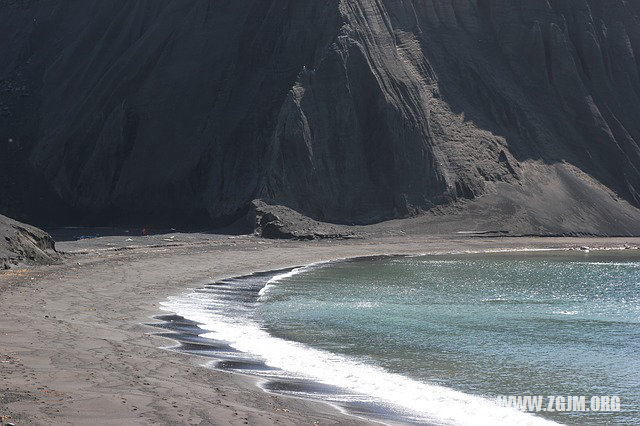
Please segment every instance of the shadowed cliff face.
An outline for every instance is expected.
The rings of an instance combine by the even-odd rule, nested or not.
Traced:
[[[0,24],[5,35],[0,40],[0,136],[3,167],[0,180],[7,193],[0,206],[5,213],[33,219],[45,204],[53,215],[74,214],[92,222],[142,220],[185,224],[206,218],[219,219],[241,214],[253,198],[276,200],[316,219],[343,223],[375,221],[437,208],[446,214],[465,208],[526,223],[530,232],[640,233],[640,149],[640,2],[617,0],[390,0],[295,1],[268,0],[172,1],[25,0],[0,2]]]

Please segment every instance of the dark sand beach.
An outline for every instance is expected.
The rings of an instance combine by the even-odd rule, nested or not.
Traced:
[[[162,313],[158,304],[169,296],[214,280],[326,260],[370,255],[537,249],[619,248],[636,249],[640,244],[640,238],[520,238],[463,236],[385,236],[339,241],[276,241],[247,236],[196,234],[168,234],[144,237],[113,236],[58,243],[58,250],[64,253],[62,264],[49,266],[17,267],[0,273],[0,292],[3,310],[0,323],[0,414],[4,423],[27,424],[314,424],[354,424],[371,422],[346,415],[326,404],[270,394],[258,389],[254,378],[205,368],[200,358],[160,349],[170,341],[157,335],[158,329],[145,325]]]
[[[0,0],[0,277],[0,425],[217,424],[369,424],[374,420],[353,416],[323,401],[299,399],[263,391],[251,376],[204,367],[209,359],[167,348],[176,344],[155,325],[168,298],[229,278],[326,261],[364,256],[553,249],[621,249],[640,254],[640,21],[640,0],[389,1],[385,0],[287,1],[273,0],[196,1]],[[636,275],[631,274],[626,289],[633,292],[625,306],[608,299],[616,309],[639,306]],[[410,398],[384,380],[367,395],[377,397],[381,390],[406,403]],[[240,319],[227,310],[212,323],[231,331]],[[635,317],[621,343],[636,345]],[[555,285],[557,272],[546,265],[531,267],[546,272]],[[444,279],[442,296],[461,294]],[[489,383],[485,368],[473,366],[482,374],[475,383]],[[304,357],[286,349],[291,365]],[[400,285],[406,269],[388,276]],[[487,357],[508,356],[509,350],[495,350]],[[388,303],[407,288],[389,291]],[[413,358],[405,358],[409,371],[417,369]],[[468,282],[480,282],[470,266]],[[340,376],[353,385],[351,369]],[[473,408],[467,419],[484,418]],[[491,344],[495,339],[487,334],[479,344]],[[379,351],[399,355],[396,346]],[[640,394],[639,379],[629,393]],[[591,280],[574,278],[592,289]],[[575,294],[590,296],[576,285]],[[392,324],[375,314],[379,324]]]

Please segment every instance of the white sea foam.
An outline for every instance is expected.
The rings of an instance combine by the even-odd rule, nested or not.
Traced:
[[[258,292],[259,297],[258,301],[263,297],[279,282],[284,279],[289,278],[298,274],[310,268],[310,266],[295,268],[287,272],[280,274],[276,275],[267,281],[266,285]]]
[[[351,358],[272,336],[251,319],[237,313],[236,306],[231,303],[225,308],[216,304],[214,310],[201,294],[189,294],[184,296],[171,298],[162,305],[163,309],[170,311],[201,324],[201,328],[208,331],[203,337],[224,341],[234,348],[263,361],[269,366],[282,370],[288,376],[306,377],[313,380],[342,388],[403,411],[415,419],[437,424],[478,425],[526,425],[553,424],[547,420],[509,408],[500,407],[490,399],[467,394],[444,387],[421,382]],[[285,278],[300,273],[305,268],[298,268],[289,272],[278,275],[268,282],[272,285]],[[268,291],[268,283],[263,289],[262,296]]]
[[[379,306],[379,304],[375,302],[369,301],[361,301],[363,302],[359,302],[352,304],[353,307],[357,309],[369,309],[374,308]]]
[[[590,262],[575,262],[575,264],[582,265],[606,266],[617,266],[636,267],[634,268],[640,267],[640,262],[633,261],[625,262],[617,262],[609,261],[611,262],[599,261],[594,261]]]
[[[266,282],[266,285],[259,291],[258,296],[259,296],[258,301],[261,301],[265,295],[275,287],[277,283],[283,280],[294,276],[314,268],[331,263],[335,261],[322,261],[314,263],[301,267],[294,268],[288,271],[274,276]]]

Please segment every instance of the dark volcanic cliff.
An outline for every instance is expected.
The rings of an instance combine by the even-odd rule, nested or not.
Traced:
[[[32,220],[62,222],[72,217],[95,223],[149,221],[187,224],[207,217],[215,220],[240,216],[254,198],[273,200],[320,220],[346,223],[375,221],[434,209],[443,215],[468,211],[516,223],[521,232],[556,233],[640,234],[640,0],[217,0],[112,0],[7,0],[0,2],[0,183],[5,194],[0,201],[0,212]]]

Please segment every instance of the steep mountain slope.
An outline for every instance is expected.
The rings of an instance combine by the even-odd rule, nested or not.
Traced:
[[[384,0],[288,1],[280,0],[156,1],[43,0],[0,3],[0,23],[6,35],[0,43],[0,139],[4,162],[0,182],[8,193],[0,203],[0,211],[29,219],[54,216],[56,223],[73,217],[91,221],[187,223],[241,216],[255,197],[284,204],[316,219],[342,223],[365,223],[432,210],[447,215],[462,211],[496,216],[498,221],[517,220],[520,232],[621,234],[640,233],[640,147],[640,2],[628,0]]]

